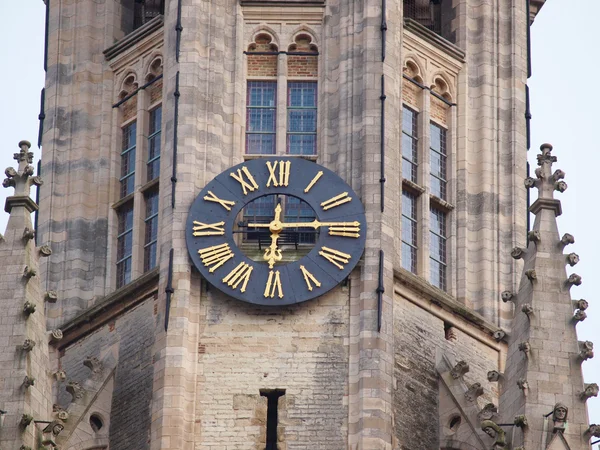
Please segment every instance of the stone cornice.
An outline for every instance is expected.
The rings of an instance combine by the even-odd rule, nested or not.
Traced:
[[[11,213],[12,208],[17,207],[25,207],[29,213],[34,212],[38,210],[38,205],[28,196],[12,196],[6,198],[5,204],[5,208],[4,208],[7,213]]]
[[[103,51],[105,58],[109,61],[154,33],[157,30],[163,27],[164,20],[162,15],[159,15],[154,18],[139,28],[127,35],[110,47]]]
[[[560,216],[562,213],[562,209],[560,200],[556,199],[538,198],[530,207],[530,212],[534,214],[538,214],[542,209],[548,209],[553,210],[556,216]]]
[[[404,20],[404,29],[413,33],[422,39],[448,55],[461,62],[465,62],[466,53],[457,46],[451,43],[436,33],[412,19],[406,18]]]

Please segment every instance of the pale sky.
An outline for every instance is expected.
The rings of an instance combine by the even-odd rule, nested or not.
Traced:
[[[571,290],[573,299],[586,298],[589,302],[588,319],[577,326],[580,340],[594,340],[600,349],[600,299],[592,293],[600,290],[600,262],[594,259],[600,252],[600,213],[594,202],[594,193],[600,184],[600,144],[594,128],[600,126],[600,90],[591,84],[590,77],[600,72],[600,27],[600,0],[548,0],[532,27],[533,76],[530,80],[532,123],[532,148],[529,155],[532,168],[536,168],[535,159],[540,144],[548,142],[554,145],[553,154],[559,158],[555,167],[564,170],[569,188],[565,193],[556,195],[563,203],[563,216],[558,220],[561,234],[568,232],[575,236],[576,243],[568,249],[579,254],[582,261],[569,272],[576,272],[583,277],[583,284]],[[0,144],[0,169],[15,165],[11,155],[18,150],[17,143],[23,139],[30,140],[37,162],[40,152],[37,146],[40,93],[44,80],[43,63],[44,19],[45,7],[42,0],[3,1],[1,9],[5,18],[3,26],[0,30],[0,61],[4,61],[0,79]],[[600,383],[600,350],[598,356],[584,363],[586,381]],[[589,399],[590,423],[600,423],[600,400]],[[0,211],[0,233],[6,227],[7,214]],[[3,207],[5,196],[13,189],[0,189],[0,203]]]

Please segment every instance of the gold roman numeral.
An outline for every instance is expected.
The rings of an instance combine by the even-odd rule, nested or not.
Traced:
[[[264,293],[264,297],[274,298],[277,289],[279,299],[284,297],[281,282],[280,275],[280,271],[274,271],[270,270]]]
[[[304,190],[305,193],[308,193],[312,187],[313,187],[323,174],[323,171],[319,171],[315,176],[310,182]]]
[[[270,174],[266,186],[270,187],[272,182],[274,187],[283,186],[288,186],[291,166],[291,161],[276,161],[271,165],[271,161],[267,161],[266,164],[268,168]],[[276,173],[279,166],[278,174]]]
[[[243,280],[243,283],[240,289],[240,292],[245,292],[251,274],[254,268],[247,263],[241,262],[228,275],[222,279],[222,282],[226,284],[235,290],[238,286]]]
[[[330,226],[328,235],[337,236],[357,238],[360,236],[359,232],[361,227],[357,226],[358,222],[348,222],[346,223],[339,223],[338,226]]]
[[[348,263],[352,255],[327,247],[323,246],[318,255],[322,256],[341,270],[345,267],[339,263]]]
[[[313,291],[313,285],[312,287],[313,282],[317,287],[321,287],[321,284],[306,268],[302,265],[301,264],[300,269],[303,275],[309,291]]]
[[[223,221],[217,223],[209,224],[201,223],[203,222],[193,221],[194,226],[193,229],[193,236],[201,236],[224,235],[224,226],[225,222]]]
[[[348,192],[344,192],[332,198],[321,203],[323,210],[327,210],[338,206],[351,201],[353,199],[352,198],[348,196]]]
[[[255,190],[259,189],[259,188],[253,177],[247,168],[244,165],[242,168],[237,170],[237,174],[233,172],[229,174],[234,179],[239,182],[242,188],[244,195],[247,195],[248,191],[252,192]]]
[[[209,272],[213,272],[227,261],[235,256],[227,243],[209,247],[198,250],[202,262],[205,266],[210,267]]]
[[[208,190],[208,195],[204,196],[204,200],[212,202],[218,203],[228,211],[231,211],[231,206],[235,205],[235,201],[224,200],[217,197],[213,192],[209,191]]]

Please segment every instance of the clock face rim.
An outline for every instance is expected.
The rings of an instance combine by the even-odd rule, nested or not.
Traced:
[[[207,183],[193,201],[187,215],[185,233],[188,252],[194,266],[211,285],[228,296],[247,303],[269,306],[283,306],[307,301],[321,296],[338,286],[352,271],[361,258],[365,248],[367,228],[365,210],[360,198],[344,180],[332,171],[312,161],[292,156],[273,156],[248,160],[226,169]],[[360,225],[360,236],[356,238],[329,236],[323,228],[314,246],[308,254],[295,261],[276,264],[272,270],[281,272],[284,296],[271,298],[261,295],[266,285],[255,280],[261,278],[266,281],[265,271],[269,271],[266,263],[252,260],[236,245],[233,230],[240,211],[252,201],[267,195],[282,195],[295,197],[307,203],[314,210],[317,221],[358,221]],[[220,242],[227,242],[235,256],[212,274],[202,262],[197,250],[207,248]],[[252,265],[254,272],[250,278],[246,292],[231,288],[222,282],[223,277],[241,262]],[[289,186],[266,187],[268,172],[266,162],[277,163],[281,161],[291,161],[290,180]],[[224,236],[198,237],[192,234],[194,220],[216,223],[223,219]],[[229,175],[245,166],[256,180],[259,188],[244,195],[240,184]],[[342,271],[318,254],[323,245],[351,255]],[[321,209],[321,202],[342,192],[347,192],[352,201],[326,211]],[[312,273],[319,272],[317,278],[321,283],[321,287],[313,286],[313,291],[308,291],[308,282],[304,276],[298,276],[303,265]],[[204,200],[210,191],[220,198],[235,201],[229,212],[218,203]],[[305,188],[319,170],[324,173],[306,194]]]

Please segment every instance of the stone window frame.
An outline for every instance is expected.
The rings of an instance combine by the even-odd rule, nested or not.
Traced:
[[[120,153],[123,131],[129,125],[136,123],[136,150],[134,174],[135,178],[133,192],[121,197],[120,186],[111,208],[114,212],[114,220],[118,225],[122,214],[132,209],[133,215],[130,277],[120,277],[117,258],[119,251],[117,247],[111,265],[112,287],[118,290],[154,268],[159,259],[157,253],[153,264],[147,264],[146,248],[149,243],[147,239],[147,231],[148,219],[155,219],[160,224],[160,197],[159,182],[160,168],[154,178],[148,181],[149,153],[150,140],[160,132],[160,147],[164,149],[164,116],[161,117],[161,130],[150,135],[150,121],[151,113],[163,105],[162,92],[152,100],[151,93],[152,81],[161,79],[162,74],[163,56],[156,51],[147,59],[150,63],[145,65],[143,82],[139,82],[136,70],[127,70],[119,86],[117,101],[119,106],[114,108],[114,121],[116,130],[114,142]],[[154,198],[155,194],[159,200],[157,214],[149,217],[147,213],[149,198]],[[124,109],[129,101],[135,103],[135,114],[124,119]],[[120,159],[116,164],[115,170],[120,174]],[[118,230],[114,245],[118,246]],[[128,98],[124,103],[119,103]],[[156,248],[156,254],[160,249]]]
[[[405,97],[403,88],[403,105],[417,113],[417,162],[417,182],[402,178],[402,190],[417,196],[417,260],[415,273],[436,287],[451,294],[456,288],[453,282],[456,268],[451,262],[456,252],[456,218],[454,212],[455,193],[454,168],[457,149],[456,141],[457,127],[456,106],[453,101],[455,97],[451,91],[449,82],[443,71],[438,71],[428,76],[432,81],[428,84],[426,80],[427,76],[422,64],[417,56],[408,54],[403,67],[403,83],[410,83],[414,90],[418,90],[418,95]],[[446,132],[446,198],[440,198],[432,193],[431,172],[431,126],[437,126]],[[445,274],[439,277],[442,281],[439,285],[433,284],[432,241],[431,216],[434,210],[444,215],[445,225],[444,239],[445,243]],[[446,106],[444,119],[431,112],[435,104],[440,102]]]

